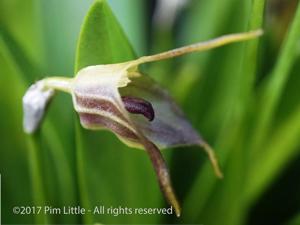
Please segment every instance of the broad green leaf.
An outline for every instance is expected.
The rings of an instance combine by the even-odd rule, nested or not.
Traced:
[[[109,64],[126,61],[134,59],[134,55],[132,47],[129,44],[124,44],[124,40],[128,43],[128,41],[119,25],[116,25],[116,20],[105,1],[96,1],[93,5],[87,15],[82,28],[79,39],[79,43],[77,47],[77,52],[75,68],[75,72],[87,66],[101,64]]]
[[[76,118],[77,160],[77,167],[79,183],[80,197],[81,202],[84,207],[91,208],[101,205],[108,207],[112,206],[115,207],[121,206],[126,207],[161,207],[160,203],[163,199],[160,193],[149,161],[145,152],[132,149],[125,146],[112,134],[104,131],[100,132],[91,131],[87,131],[81,128]],[[108,64],[130,60],[135,57],[132,48],[106,2],[101,0],[94,3],[88,13],[82,28],[78,45],[75,71],[90,65],[103,64]],[[85,215],[83,220],[87,223],[93,223],[97,222],[106,223],[153,223],[158,220],[156,216],[116,216],[106,215]]]

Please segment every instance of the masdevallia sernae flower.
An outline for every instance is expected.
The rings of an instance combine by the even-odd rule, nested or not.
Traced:
[[[150,158],[156,173],[162,191],[166,199],[175,210],[178,217],[180,213],[180,207],[172,187],[168,170],[165,162],[159,149],[188,145],[198,145],[206,151],[215,173],[218,177],[222,177],[214,152],[187,120],[181,110],[170,97],[168,93],[149,77],[141,73],[138,68],[140,64],[174,57],[196,51],[200,51],[224,45],[229,43],[252,39],[262,34],[261,30],[227,35],[205,42],[195,44],[150,56],[146,56],[127,62],[114,64],[89,66],[80,70],[74,78],[52,77],[46,78],[35,83],[28,89],[23,98],[24,122],[24,129],[26,133],[32,133],[37,130],[43,117],[47,104],[57,91],[63,91],[71,94],[74,107],[79,116],[81,125],[85,128],[94,130],[107,129],[115,133],[117,137],[127,145],[132,147],[145,149]]]

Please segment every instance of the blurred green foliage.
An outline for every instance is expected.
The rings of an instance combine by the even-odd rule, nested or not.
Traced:
[[[0,0],[0,115],[2,119],[0,130],[1,137],[0,168],[2,183],[2,222],[6,224],[78,224],[83,223],[126,224],[195,223],[208,225],[219,224],[237,225],[242,224],[299,224],[300,202],[299,190],[290,188],[300,186],[298,175],[290,175],[289,171],[299,171],[300,123],[299,61],[300,21],[300,4],[295,1],[233,0],[191,1],[174,27],[148,28],[148,10],[154,1],[131,0],[124,1],[86,1]],[[23,133],[21,100],[25,90],[31,83],[47,75],[72,75],[86,65],[120,62],[131,59],[146,52],[162,51],[168,48],[208,39],[222,34],[264,28],[266,34],[260,39],[228,46],[207,52],[143,66],[144,71],[162,83],[178,101],[196,128],[216,148],[226,177],[220,181],[215,178],[205,155],[198,148],[189,147],[163,152],[170,166],[175,188],[183,205],[182,218],[175,217],[124,215],[117,216],[105,215],[13,215],[12,206],[49,205],[55,207],[78,205],[88,208],[98,205],[132,207],[167,207],[160,192],[147,156],[144,152],[125,147],[112,133],[87,131],[80,127],[77,116],[73,111],[70,97],[60,93],[52,103],[42,128],[38,133],[30,137]]]

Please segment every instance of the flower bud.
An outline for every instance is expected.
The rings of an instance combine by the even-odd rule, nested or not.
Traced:
[[[43,81],[38,81],[38,82],[30,86],[30,87],[27,91],[23,97],[23,113],[24,111],[23,118],[23,128],[26,133],[30,134],[36,131],[40,124],[45,112],[48,103],[51,99],[54,94],[54,90],[53,89],[45,88],[44,83]]]

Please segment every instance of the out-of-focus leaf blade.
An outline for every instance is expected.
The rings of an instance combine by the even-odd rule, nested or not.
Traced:
[[[268,134],[270,128],[270,124],[274,121],[274,115],[279,102],[281,96],[290,74],[291,69],[297,58],[298,46],[300,34],[300,3],[298,3],[298,7],[290,28],[287,33],[275,66],[274,67],[269,77],[267,77],[260,90],[259,96],[259,100],[257,104],[257,109],[256,113],[257,117],[255,122],[256,126],[254,132],[253,138],[251,140],[252,158],[257,158],[255,157],[261,158],[260,148]]]
[[[287,164],[289,160],[298,155],[299,155],[299,151],[300,119],[300,107],[297,108],[288,119],[278,126],[266,143],[262,149],[266,149],[266,152],[263,152],[262,157],[256,160],[253,164],[253,168],[249,176],[249,182],[247,186],[246,185],[245,201],[250,203],[254,202],[257,198],[266,188],[272,181],[281,170]]]
[[[186,16],[183,20],[180,35],[180,45],[184,45],[188,43],[193,43],[206,40],[228,32],[228,29],[225,29],[224,23],[228,23],[228,18],[230,18],[232,7],[236,5],[235,0],[228,0],[220,1],[216,0],[208,1],[200,1],[194,0],[190,2],[189,9]],[[211,52],[190,55],[185,57],[182,64],[183,64],[176,73],[177,75],[175,80],[172,75],[169,80],[173,82],[172,89],[173,93],[177,99],[183,102],[190,101],[190,94],[192,93],[191,89],[198,88],[198,93],[206,91],[204,84],[212,75],[207,76],[205,71],[212,54]],[[231,29],[229,32],[234,32]]]
[[[220,64],[222,68],[215,78],[210,78],[211,74],[207,75],[208,79],[214,81],[211,83],[207,83],[208,87],[216,87],[207,92],[210,94],[201,98],[206,98],[205,102],[209,101],[209,105],[212,109],[204,121],[210,128],[218,126],[215,122],[221,125],[218,130],[220,131],[215,148],[220,149],[221,161],[225,165],[224,182],[218,182],[217,188],[214,188],[215,180],[207,174],[207,166],[204,167],[186,199],[186,205],[184,205],[184,212],[187,211],[187,218],[194,218],[194,222],[198,218],[202,223],[218,224],[224,221],[229,224],[239,224],[243,217],[242,192],[243,194],[243,178],[245,173],[243,145],[244,127],[244,110],[247,105],[244,99],[252,94],[250,91],[252,87],[246,89],[242,87],[249,86],[250,77],[253,77],[255,73],[256,60],[257,54],[256,50],[258,41],[254,40],[246,44],[246,49],[241,46],[230,46],[231,52],[223,54],[223,58],[222,63],[216,59],[213,63]],[[245,29],[248,19],[247,10],[252,7],[252,13],[249,14],[250,24],[246,30],[251,30],[261,26],[262,20],[254,21],[258,18],[262,18],[263,10],[263,3],[261,7],[256,7],[257,3],[254,1],[252,6],[247,2],[235,2],[244,13],[233,11],[232,13],[240,18],[240,22],[230,21],[231,27],[241,27],[238,29]],[[211,56],[211,61],[215,57],[222,58],[222,52],[221,50]],[[249,71],[243,67],[249,66],[249,56],[253,62],[251,66],[253,70]],[[218,216],[213,218],[207,214],[212,211]],[[211,92],[214,92],[216,99],[212,101]],[[231,203],[230,207],[226,206],[229,200]],[[216,71],[209,67],[207,71]],[[245,79],[244,70],[248,73]],[[237,58],[241,59],[237,65]],[[217,86],[220,81],[222,86]],[[209,89],[204,87],[204,91]],[[209,193],[214,193],[211,197]],[[237,16],[241,13],[244,15]],[[235,182],[235,186],[231,185]],[[196,203],[194,199],[198,199]],[[191,102],[195,101],[194,98]]]
[[[0,116],[2,120],[0,132],[1,136],[0,167],[2,182],[2,210],[3,222],[7,223],[11,222],[18,223],[33,223],[33,216],[17,217],[11,211],[12,207],[16,205],[26,205],[33,202],[33,197],[31,191],[31,186],[29,181],[30,177],[28,169],[28,165],[26,161],[27,157],[26,140],[22,127],[22,109],[20,104],[24,87],[24,82],[20,71],[14,61],[1,36],[0,37],[0,66],[1,70],[0,81],[0,101],[1,105]],[[23,192],[20,192],[19,187],[25,192],[29,194],[23,196]],[[19,179],[11,179],[16,176]]]
[[[291,130],[285,129],[286,133],[280,133],[283,137],[277,136],[278,134],[270,131],[271,125],[274,120],[275,113],[284,90],[284,88],[291,73],[291,69],[297,58],[297,47],[300,35],[300,3],[298,3],[298,7],[292,23],[284,41],[279,57],[275,66],[269,77],[267,77],[262,88],[259,96],[260,100],[257,105],[256,118],[253,140],[251,138],[251,152],[252,160],[255,160],[258,164],[264,162],[259,167],[257,166],[252,168],[252,177],[255,173],[255,180],[249,179],[246,192],[246,199],[251,200],[267,186],[265,180],[270,179],[269,183],[275,175],[279,168],[278,166],[283,165],[289,158],[295,148],[295,144],[294,135],[297,135],[297,122],[291,123],[286,122],[281,126],[287,126]],[[268,144],[269,138],[265,140],[269,135],[274,135],[280,139],[275,142],[281,142],[273,146],[273,144]],[[265,165],[268,165],[266,173],[262,173],[260,172]],[[294,115],[287,119],[288,122],[298,115],[296,110]]]
[[[43,131],[40,135],[26,138],[28,145],[28,150],[24,144],[21,148],[25,148],[27,157],[22,158],[26,164],[28,158],[28,165],[30,170],[30,175],[32,179],[32,190],[34,193],[34,204],[44,206],[48,201],[57,206],[62,206],[66,204],[75,204],[76,198],[76,192],[75,181],[72,169],[72,158],[67,156],[67,150],[69,146],[61,144],[61,140],[58,136],[51,123],[51,119],[47,118],[45,122],[45,126],[41,127]],[[22,96],[28,83],[34,79],[32,77],[37,75],[37,70],[25,53],[22,50],[21,46],[6,32],[1,32],[4,36],[4,40],[8,47],[8,51],[15,53],[10,55],[15,62],[14,67],[19,71],[18,76],[22,83],[19,81],[11,81],[9,82],[11,86],[20,85],[22,88],[16,100],[15,110],[18,111],[22,109]],[[37,222],[41,223],[45,223],[49,222],[48,217],[43,214],[36,214]],[[71,216],[62,218],[62,221],[72,223],[77,220],[76,216],[71,215]],[[8,79],[13,74],[7,73],[3,73],[3,79]],[[12,136],[9,140],[14,144],[13,138],[19,138]],[[3,95],[11,93],[4,88],[2,90],[8,93]],[[22,112],[20,112],[20,118],[16,119],[17,122],[22,116]],[[22,120],[20,123],[16,128],[22,125]],[[30,178],[26,181],[30,183]]]
[[[144,55],[145,51],[147,38],[146,35],[146,29],[145,24],[146,26],[145,19],[146,21],[147,12],[146,1],[134,0],[121,1],[117,0],[109,0],[108,2],[115,13],[117,18],[124,30],[130,42],[133,46],[138,55]]]
[[[300,214],[297,215],[291,220],[284,224],[287,225],[300,225]]]
[[[43,38],[46,54],[46,63],[43,75],[47,72],[47,75],[58,75],[71,76],[73,75],[74,59],[76,48],[76,44],[80,30],[81,23],[88,9],[93,2],[93,0],[87,0],[83,1],[79,0],[69,1],[52,0],[50,1],[40,1],[41,20],[43,24]]]
[[[0,27],[6,29],[21,46],[28,55],[29,59],[34,62],[38,64],[44,64],[45,55],[42,30],[42,21],[36,18],[41,18],[40,1],[38,0],[19,1],[15,0],[2,0],[0,3]]]

